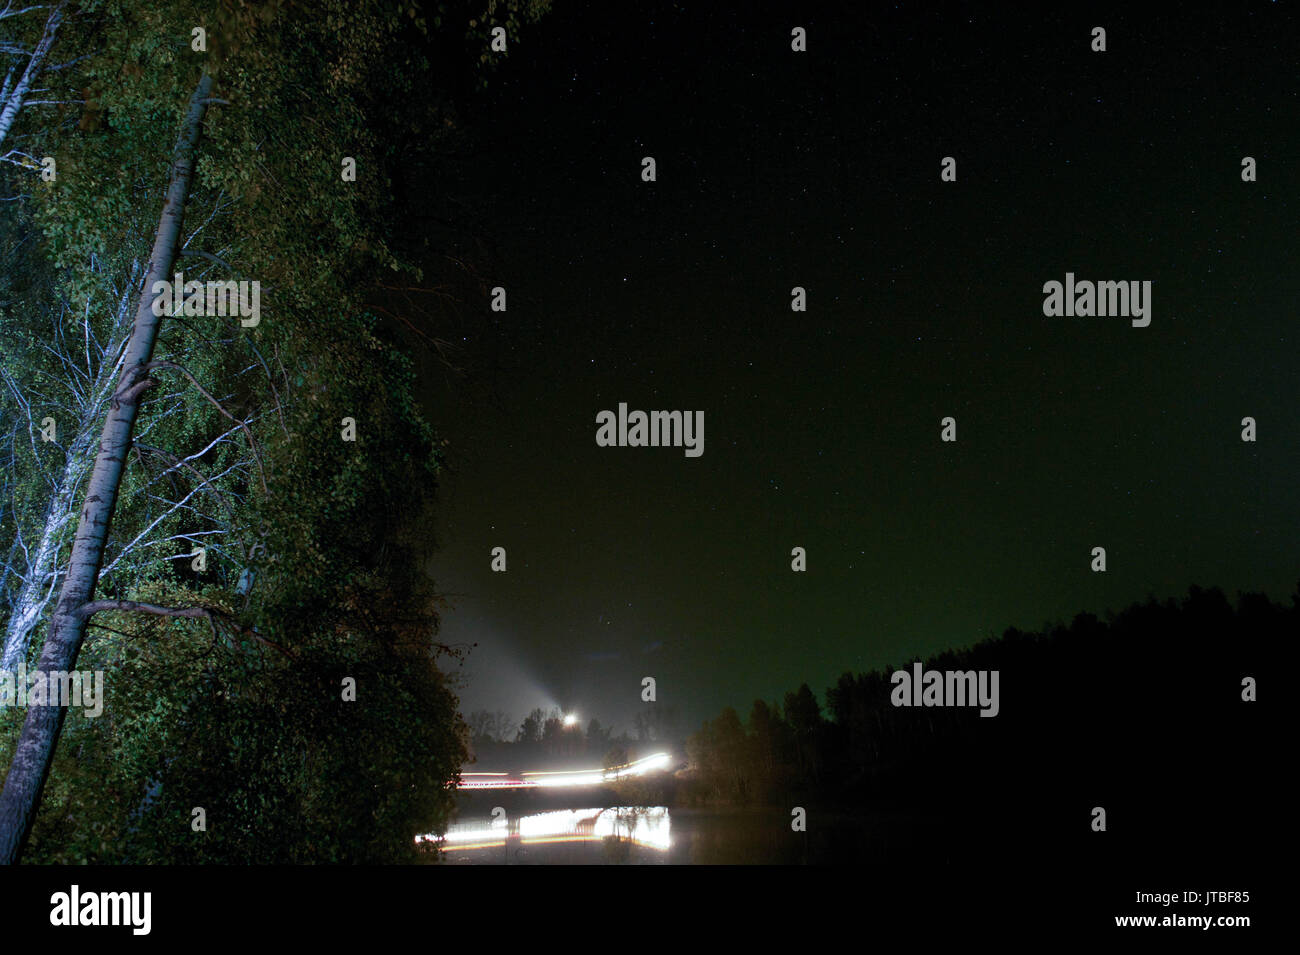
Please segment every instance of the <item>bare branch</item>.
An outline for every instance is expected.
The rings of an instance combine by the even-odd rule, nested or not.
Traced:
[[[247,437],[259,471],[259,475],[264,492],[269,493],[264,471],[261,455],[251,430],[246,423],[229,412],[205,389],[189,371],[182,366],[169,361],[152,361],[145,364],[142,368],[150,369],[157,368],[165,368],[177,371],[183,375],[221,414],[241,427]]]
[[[73,613],[84,620],[97,613],[107,611],[135,612],[168,617],[206,620],[212,629],[214,637],[218,636],[217,623],[225,624],[234,632],[250,637],[290,658],[296,658],[295,654],[258,633],[255,629],[242,627],[221,611],[202,607],[175,608],[127,600],[95,600],[82,605]]]

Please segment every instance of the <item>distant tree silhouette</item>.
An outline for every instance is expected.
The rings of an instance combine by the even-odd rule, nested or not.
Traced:
[[[1182,601],[1149,599],[1102,618],[1088,612],[1030,634],[1011,627],[999,637],[924,660],[923,670],[999,670],[1000,712],[993,718],[980,717],[978,706],[896,707],[891,702],[893,668],[859,675],[845,672],[826,693],[827,721],[807,684],[785,695],[784,710],[755,700],[745,727],[730,707],[687,739],[689,792],[708,801],[793,805],[806,800],[873,806],[952,820],[939,852],[950,857],[963,840],[987,839],[980,851],[1040,853],[1066,845],[1097,852],[1087,820],[1094,806],[1107,806],[1111,820],[1121,819],[1127,836],[1109,842],[1192,859],[1230,857],[1234,847],[1267,836],[1268,815],[1252,808],[1275,761],[1260,703],[1242,701],[1242,678],[1277,672],[1273,661],[1300,633],[1300,586],[1287,607],[1258,594],[1241,594],[1234,606],[1219,589],[1192,587]]]
[[[585,751],[589,755],[602,755],[607,751],[611,732],[610,728],[603,728],[598,719],[593,718],[589,721],[586,733]]]
[[[541,743],[545,714],[540,708],[535,708],[523,721],[516,736],[516,741],[528,745],[535,745]]]

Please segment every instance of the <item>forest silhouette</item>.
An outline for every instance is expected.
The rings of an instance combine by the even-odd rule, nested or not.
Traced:
[[[1102,618],[1090,613],[1032,632],[1009,628],[1001,636],[924,660],[924,670],[999,670],[1002,704],[996,718],[981,718],[978,707],[902,707],[891,703],[893,669],[844,675],[826,691],[824,709],[806,683],[775,704],[756,699],[745,722],[729,707],[688,739],[690,789],[696,799],[734,804],[825,805],[908,813],[924,823],[921,841],[939,855],[979,850],[1020,859],[1072,850],[1079,860],[1227,861],[1267,835],[1260,803],[1275,791],[1260,775],[1267,764],[1260,702],[1246,699],[1244,680],[1256,678],[1299,631],[1300,588],[1287,606],[1256,593],[1241,594],[1234,605],[1220,590],[1192,587],[1182,600],[1147,600]],[[1096,808],[1106,811],[1106,830],[1094,829]]]

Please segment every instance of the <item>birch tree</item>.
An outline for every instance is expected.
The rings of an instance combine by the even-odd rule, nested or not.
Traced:
[[[60,2],[51,9],[42,5],[15,6],[14,0],[8,0],[0,13],[0,24],[18,17],[45,9],[50,9],[39,38],[31,50],[26,50],[12,40],[6,41],[0,48],[0,52],[19,60],[8,71],[0,92],[0,146],[4,143],[20,111],[26,104],[35,84],[45,68],[65,15],[66,2]],[[19,65],[25,57],[26,62],[19,73]]]
[[[213,78],[205,72],[194,91],[175,150],[167,194],[130,337],[84,499],[70,559],[38,668],[46,672],[73,671],[85,634],[87,617],[95,611],[92,601],[141,397],[156,382],[149,378],[149,367],[161,320],[152,310],[154,282],[165,282],[175,257],[204,117],[211,97]],[[66,712],[64,706],[42,706],[30,708],[0,799],[0,864],[15,862],[30,831]]]
[[[48,504],[29,541],[16,506],[11,506],[14,540],[4,571],[18,582],[11,599],[0,670],[13,671],[26,654],[29,638],[49,603],[60,578],[58,566],[61,548],[76,510],[76,498],[93,459],[94,440],[120,374],[132,298],[137,286],[138,265],[121,291],[104,341],[100,339],[88,314],[81,315],[77,323],[84,335],[82,355],[77,355],[60,327],[69,309],[63,308],[48,350],[60,367],[67,386],[65,395],[47,396],[43,402],[31,392],[34,375],[13,360],[0,363],[0,379],[26,423],[29,436],[40,428],[37,408],[49,409],[57,403],[65,413],[49,420],[64,422],[66,448],[63,461],[49,481]],[[38,457],[33,445],[32,458]]]
[[[420,236],[406,236],[389,179],[408,162],[396,139],[410,125],[399,112],[417,103],[422,150],[447,127],[432,98],[424,9],[372,0],[316,0],[308,17],[273,0],[262,6],[129,0],[113,7],[103,55],[87,63],[84,84],[107,119],[100,131],[61,138],[59,189],[35,191],[48,248],[66,275],[67,301],[80,301],[88,256],[111,255],[119,272],[137,251],[138,238],[119,224],[159,199],[143,182],[163,182],[164,117],[190,92],[175,88],[192,63],[206,66],[233,105],[202,119],[204,140],[185,205],[191,222],[228,200],[238,212],[191,228],[183,264],[262,279],[263,323],[252,331],[174,317],[156,323],[153,350],[136,349],[139,311],[113,388],[78,526],[37,666],[103,668],[109,677],[108,720],[30,710],[22,730],[0,712],[0,752],[13,755],[0,808],[0,832],[31,861],[392,861],[410,857],[414,834],[436,831],[453,807],[449,785],[464,755],[455,698],[436,662],[439,603],[426,571],[428,511],[443,449],[418,407],[415,368],[392,333],[364,304],[378,283],[415,268],[392,250],[394,235],[417,249]],[[221,532],[239,572],[197,582],[164,553],[169,545]],[[466,1],[442,5],[444,50],[483,49],[483,8]],[[236,823],[191,840],[186,822],[194,804]],[[361,686],[362,705],[340,705],[339,684],[345,675]],[[481,1],[510,19],[545,4]],[[211,54],[190,50],[190,28],[207,25]],[[364,175],[349,183],[339,176],[341,156],[353,156]],[[345,414],[360,424],[356,443],[340,441],[338,423]],[[100,492],[116,471],[114,501]],[[165,204],[173,207],[175,161]]]

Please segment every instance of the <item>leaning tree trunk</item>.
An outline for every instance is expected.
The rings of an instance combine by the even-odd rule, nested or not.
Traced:
[[[69,564],[37,668],[44,673],[73,671],[85,635],[86,617],[83,608],[93,597],[142,393],[153,384],[141,375],[152,354],[161,321],[152,311],[153,283],[166,280],[176,254],[184,206],[191,182],[199,137],[213,79],[204,73],[195,91],[176,147],[167,194],[123,366],[122,377],[103,428],[99,450],[87,488]],[[30,706],[0,799],[0,863],[16,863],[31,830],[66,712],[65,705]]]

